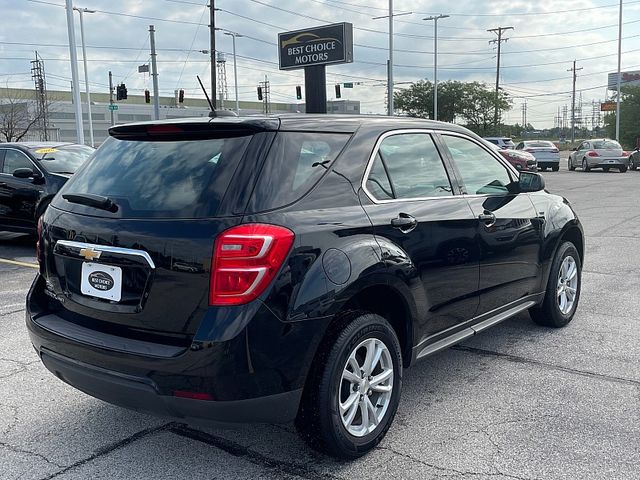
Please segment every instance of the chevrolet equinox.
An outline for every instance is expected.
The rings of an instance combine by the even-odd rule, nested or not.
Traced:
[[[336,457],[357,458],[377,445],[390,427],[400,400],[403,370],[418,360],[468,338],[527,309],[537,324],[560,328],[572,320],[579,300],[584,247],[582,226],[567,200],[546,191],[541,175],[518,171],[474,134],[456,125],[406,118],[307,115],[260,118],[202,118],[115,126],[94,156],[65,184],[39,222],[37,252],[40,269],[28,295],[26,320],[32,343],[46,368],[63,381],[99,399],[128,408],[192,422],[292,422],[312,446]]]

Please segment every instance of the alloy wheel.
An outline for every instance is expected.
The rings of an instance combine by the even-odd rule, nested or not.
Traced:
[[[391,354],[387,346],[380,340],[376,338],[368,338],[355,347],[350,354],[342,372],[338,394],[338,406],[342,423],[348,433],[356,437],[362,437],[373,432],[382,421],[390,405],[393,390],[394,372]]]
[[[578,268],[575,259],[568,255],[563,261],[558,274],[557,287],[556,292],[557,302],[559,309],[563,315],[567,315],[572,311],[576,299],[578,283]]]

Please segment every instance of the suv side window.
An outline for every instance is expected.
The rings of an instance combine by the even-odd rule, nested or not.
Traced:
[[[5,150],[5,155],[2,173],[11,175],[16,169],[23,168],[29,168],[34,169],[34,166],[30,159],[24,154],[16,150],[10,149]]]
[[[381,143],[366,181],[366,189],[376,200],[405,199],[412,199],[428,197],[451,196],[452,192],[451,184],[443,163],[431,136],[427,133],[395,134],[386,138]]]
[[[509,193],[509,186],[513,180],[506,167],[483,148],[471,140],[457,136],[449,135],[442,135],[442,139],[449,150],[452,158],[461,176],[467,194],[500,194]]]

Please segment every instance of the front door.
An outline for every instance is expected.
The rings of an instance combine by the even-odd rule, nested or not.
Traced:
[[[475,218],[466,200],[460,195],[456,195],[441,156],[430,132],[412,131],[405,133],[388,133],[379,141],[364,184],[366,194],[363,198],[363,205],[373,224],[375,234],[382,249],[382,255],[394,275],[404,280],[413,290],[421,320],[415,331],[417,343],[436,333],[452,328],[474,316],[478,303],[478,282],[479,270],[475,236],[477,227]]]
[[[0,154],[0,158],[4,157],[0,174],[0,223],[9,228],[28,229],[34,229],[35,207],[43,187],[35,184],[33,178],[18,178],[13,176],[13,172],[20,168],[28,168],[37,171],[32,161],[22,152],[16,149],[6,148]]]
[[[485,314],[530,295],[539,293],[541,265],[540,259],[542,219],[538,217],[528,194],[515,193],[516,174],[481,144],[468,137],[454,134],[445,134],[440,137],[448,150],[468,202],[478,222],[478,242],[480,249],[480,302],[477,315]]]

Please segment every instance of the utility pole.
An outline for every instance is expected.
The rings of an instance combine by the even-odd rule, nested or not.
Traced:
[[[573,81],[572,96],[571,119],[571,143],[573,144],[575,140],[575,103],[576,89],[577,71],[582,70],[582,67],[576,69],[576,62],[574,59],[572,68],[566,71],[573,71]]]
[[[262,88],[263,102],[264,114],[269,116],[270,112],[270,83],[266,74],[264,82],[259,82]]]
[[[81,35],[81,39],[83,56],[83,60],[85,83],[85,91],[87,107],[89,131],[90,137],[90,143],[91,147],[95,147],[91,108],[90,89],[89,85],[86,49],[84,30],[83,13],[95,13],[95,10],[84,8],[73,7],[73,9],[79,12]]]
[[[72,95],[74,106],[76,121],[77,140],[78,144],[84,145],[84,133],[81,102],[78,75],[77,56],[74,23],[73,9],[72,0],[66,0],[66,11],[68,32],[72,80]]]
[[[522,109],[522,119],[523,133],[523,137],[526,132],[527,124],[527,104],[526,100],[525,100],[521,107]]]
[[[620,114],[621,92],[621,59],[622,37],[622,26],[623,4],[622,0],[620,0],[619,13],[618,49],[617,82],[616,114],[616,141],[620,142]]]
[[[373,17],[374,21],[376,19],[388,18],[389,24],[389,58],[387,64],[387,113],[390,117],[394,115],[394,100],[393,95],[394,87],[393,64],[393,52],[394,48],[393,37],[393,20],[394,16],[408,15],[413,13],[411,12],[406,12],[398,14],[394,14],[393,4],[393,0],[389,0],[389,14],[385,16]]]
[[[150,40],[152,72],[151,75],[153,79],[154,101],[154,119],[159,121],[159,103],[158,80],[157,66],[156,59],[155,36],[155,32],[154,25],[149,25]]]
[[[114,124],[114,115],[113,104],[114,106],[113,97],[113,90],[112,73],[113,72],[109,71],[109,90],[110,118],[111,126],[115,125]]]
[[[210,68],[211,70],[210,75],[211,81],[211,97],[213,104],[214,110],[217,106],[216,101],[217,97],[216,90],[216,50],[215,33],[216,29],[215,24],[215,0],[210,0],[209,9],[210,7]]]
[[[438,20],[441,19],[447,18],[450,16],[441,14],[436,16],[432,16],[422,19],[428,21],[434,20],[434,120],[438,121],[438,78],[437,73],[438,51],[438,28],[437,30]]]
[[[507,38],[503,38],[503,32],[514,29],[515,28],[510,26],[508,27],[498,27],[493,29],[489,29],[488,32],[492,32],[497,34],[497,39],[489,41],[490,44],[497,43],[497,67],[496,78],[495,99],[494,122],[496,132],[494,133],[498,134],[499,110],[498,106],[499,100],[499,81],[500,75],[501,53],[501,44],[509,39]]]
[[[232,37],[234,68],[234,79],[235,101],[235,106],[236,114],[240,115],[239,114],[239,107],[238,84],[237,66],[236,53],[236,38],[240,38],[244,36],[234,32],[224,30],[224,35],[230,36]]]

